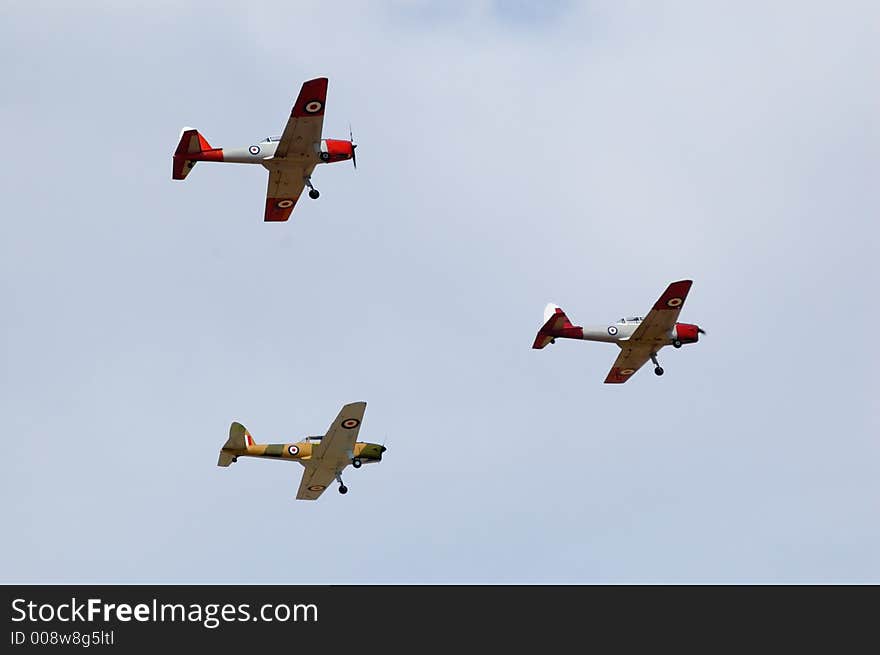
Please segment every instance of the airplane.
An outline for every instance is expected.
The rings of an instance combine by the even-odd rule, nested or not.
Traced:
[[[605,326],[592,326],[588,327],[574,326],[560,307],[551,303],[546,306],[544,314],[545,323],[540,329],[533,344],[533,349],[540,349],[555,342],[556,337],[615,343],[622,351],[615,361],[604,382],[611,384],[623,384],[650,359],[655,365],[654,373],[660,377],[664,372],[657,359],[657,352],[667,344],[679,349],[683,344],[696,343],[700,334],[706,334],[704,330],[696,325],[676,322],[692,284],[692,280],[682,280],[670,283],[646,317],[621,318],[616,323]]]
[[[279,444],[257,444],[247,429],[241,423],[233,422],[230,427],[229,437],[221,449],[217,466],[228,467],[240,457],[260,457],[296,461],[305,468],[296,497],[302,500],[317,500],[334,479],[339,483],[338,492],[345,495],[348,490],[341,478],[342,471],[350,464],[356,469],[365,464],[381,462],[383,453],[388,449],[383,445],[356,441],[366,406],[366,402],[354,402],[344,406],[324,436],[310,436],[298,442]]]
[[[328,82],[328,78],[317,78],[304,83],[282,134],[268,137],[258,143],[246,147],[232,148],[213,148],[195,128],[183,127],[173,158],[172,180],[184,180],[197,162],[202,161],[260,164],[270,171],[264,217],[265,222],[287,221],[305,186],[309,187],[309,198],[316,199],[321,195],[311,182],[311,176],[316,164],[351,160],[356,169],[355,147],[350,130],[350,140],[322,139],[322,130]]]

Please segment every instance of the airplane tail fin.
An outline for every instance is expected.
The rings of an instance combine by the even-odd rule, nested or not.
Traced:
[[[247,450],[248,446],[254,445],[254,440],[246,428],[241,424],[237,422],[233,422],[230,427],[229,436],[222,449],[218,461],[218,466],[229,466],[235,459],[236,455],[232,451],[236,451]]]
[[[197,161],[204,160],[222,160],[222,150],[213,148],[201,134],[195,128],[185,127],[181,132],[180,139],[173,157],[173,168],[172,179],[184,180]]]
[[[581,327],[572,324],[563,310],[557,305],[551,303],[545,306],[544,315],[544,323],[538,332],[532,347],[534,349],[542,349],[547,345],[554,342],[556,337],[569,338],[582,338],[583,332]]]

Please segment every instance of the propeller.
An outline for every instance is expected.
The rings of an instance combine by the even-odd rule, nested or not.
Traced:
[[[357,146],[353,141],[352,129],[351,124],[349,125],[350,131],[350,140],[352,147],[352,159],[353,165],[355,169],[357,168],[355,150]]]
[[[706,333],[707,332],[703,329],[699,327],[697,327],[697,330],[699,334],[701,334],[705,335]]]

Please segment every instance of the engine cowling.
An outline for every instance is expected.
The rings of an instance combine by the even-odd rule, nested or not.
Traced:
[[[677,323],[673,331],[673,341],[677,340],[684,344],[685,343],[696,343],[699,338],[699,326],[692,324]]]
[[[348,160],[352,158],[353,152],[352,141],[330,139],[322,140],[320,158],[322,162],[330,163],[335,162]]]

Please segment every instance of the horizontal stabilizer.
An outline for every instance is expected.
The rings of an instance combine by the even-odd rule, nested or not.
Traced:
[[[218,460],[218,466],[229,466],[234,460],[237,454],[242,451],[247,451],[248,447],[254,445],[254,441],[251,435],[243,425],[237,422],[233,422],[230,427],[228,438],[224,444]]]
[[[184,180],[197,161],[203,160],[216,161],[222,161],[222,150],[213,148],[201,134],[194,128],[185,127],[181,132],[179,142],[173,157],[173,168],[172,179]]]
[[[567,317],[562,308],[550,302],[545,308],[544,315],[544,324],[539,331],[532,346],[533,349],[542,349],[547,345],[554,342],[555,338],[574,338],[579,339],[583,338],[583,329],[578,326],[574,326]]]

